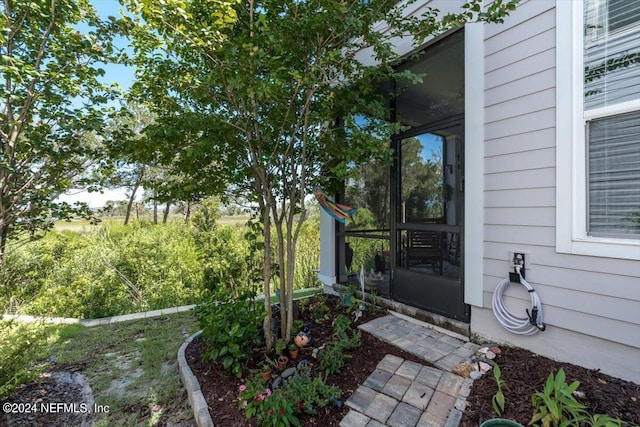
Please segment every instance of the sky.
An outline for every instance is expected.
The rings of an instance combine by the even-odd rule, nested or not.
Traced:
[[[85,202],[92,208],[100,208],[104,206],[107,201],[127,200],[126,189],[120,188],[121,189],[105,190],[101,193],[90,193],[78,189],[74,189],[59,197],[58,201],[72,204],[77,201]],[[105,69],[105,74],[101,80],[106,83],[117,83],[123,91],[129,89],[133,82],[135,77],[135,69],[121,65],[109,64],[104,64],[101,68]],[[91,0],[101,18],[105,19],[109,16],[119,17],[122,7],[117,0]],[[119,37],[115,39],[116,46],[120,48],[127,48],[128,44],[126,39]],[[141,198],[142,191],[138,191],[137,199]],[[81,26],[78,30],[82,31]]]

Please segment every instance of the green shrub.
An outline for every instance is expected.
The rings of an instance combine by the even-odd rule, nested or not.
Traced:
[[[93,232],[82,235],[74,232],[51,232],[42,239],[9,251],[0,278],[0,305],[5,311],[41,315],[68,317],[95,318],[200,302],[207,294],[203,281],[204,277],[200,250],[189,227],[177,222],[160,225],[145,223],[134,223],[129,226],[110,224],[104,225]]]
[[[20,324],[9,322],[0,321],[0,400],[7,397],[19,386],[35,378],[37,372],[33,366],[36,356],[33,350],[40,347],[46,342],[48,334],[47,330],[43,325],[31,324]]]
[[[236,297],[245,292],[254,292],[258,286],[254,279],[255,274],[254,270],[260,265],[260,255],[252,252],[248,241],[245,235],[245,229],[240,227],[227,225],[220,225],[213,231],[204,232],[196,229],[194,235],[200,251],[200,256],[203,272],[203,278],[206,288],[211,290],[222,289],[227,291]]]
[[[198,306],[196,311],[199,325],[203,329],[202,336],[205,348],[203,355],[205,360],[212,360],[220,362],[223,368],[238,377],[242,375],[246,363],[249,359],[255,347],[262,343],[260,334],[262,322],[265,314],[261,302],[254,301],[249,293],[242,295],[238,298],[231,298],[227,293],[217,292],[206,302]]]

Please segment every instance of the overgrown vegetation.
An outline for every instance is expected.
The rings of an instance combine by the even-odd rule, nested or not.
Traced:
[[[202,209],[195,213],[191,225],[176,221],[165,224],[153,224],[149,222],[135,222],[127,226],[105,223],[84,234],[67,231],[51,232],[40,240],[8,249],[4,267],[0,273],[0,307],[4,312],[65,317],[96,318],[201,302],[215,290],[235,296],[260,289],[260,248],[255,239],[257,233],[244,226],[219,224],[216,215],[209,209]],[[300,261],[295,289],[316,285],[314,270],[318,268],[319,252],[318,224],[315,220],[304,225],[298,256]]]
[[[38,372],[33,365],[36,356],[34,349],[40,348],[47,340],[49,332],[43,325],[38,325],[34,324],[30,325],[0,321],[0,400],[8,396],[20,385],[35,378]]]

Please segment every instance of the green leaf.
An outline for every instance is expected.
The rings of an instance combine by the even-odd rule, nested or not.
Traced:
[[[580,385],[580,383],[579,381],[575,381],[569,385],[567,392],[570,394],[571,394],[577,390]]]
[[[234,364],[232,368],[232,372],[236,377],[240,378],[242,375],[242,369],[240,365],[236,363],[237,364]]]
[[[555,389],[558,390],[565,386],[565,382],[566,378],[564,370],[561,368],[556,375],[555,380]]]
[[[229,369],[233,363],[234,361],[233,357],[229,356],[228,356],[223,359],[222,364],[224,368],[225,369]]]
[[[501,371],[497,363],[493,365],[493,375],[497,382],[501,377]]]

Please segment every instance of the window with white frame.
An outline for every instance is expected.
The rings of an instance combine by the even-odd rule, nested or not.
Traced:
[[[636,102],[640,99],[640,2],[636,0],[586,0],[584,4],[584,109],[587,163],[587,234],[591,236],[609,236],[623,238],[640,238],[640,111]]]
[[[557,86],[557,191],[556,234],[558,251],[580,254],[635,259],[640,259],[640,0],[588,0],[577,2],[560,0],[556,3],[557,23]]]

